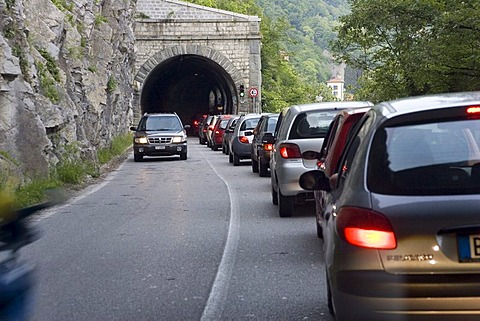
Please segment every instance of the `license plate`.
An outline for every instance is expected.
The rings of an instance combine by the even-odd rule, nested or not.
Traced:
[[[155,149],[158,150],[164,150],[165,148],[165,146],[155,146]]]
[[[458,235],[457,239],[458,243],[459,261],[462,262],[480,262],[480,234],[474,234],[470,235]]]

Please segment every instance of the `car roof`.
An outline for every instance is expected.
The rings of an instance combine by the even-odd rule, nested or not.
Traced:
[[[423,96],[406,98],[389,101],[378,104],[374,108],[383,114],[386,118],[422,111],[435,110],[447,108],[471,105],[480,105],[480,91],[470,92],[449,93]]]
[[[298,105],[294,105],[289,107],[290,110],[297,113],[314,110],[323,109],[333,109],[340,108],[338,109],[352,108],[369,106],[373,106],[373,103],[366,101],[337,101],[333,102],[324,102],[304,104]]]

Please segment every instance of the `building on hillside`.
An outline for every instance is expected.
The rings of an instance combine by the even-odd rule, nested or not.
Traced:
[[[344,99],[344,80],[343,80],[339,78],[333,78],[327,81],[327,86],[331,88],[332,90],[333,95],[340,101],[343,101]]]

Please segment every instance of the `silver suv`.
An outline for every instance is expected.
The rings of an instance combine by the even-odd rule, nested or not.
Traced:
[[[182,160],[187,160],[187,135],[186,130],[190,128],[190,125],[183,126],[182,122],[176,113],[152,113],[143,115],[137,127],[130,127],[130,130],[134,131],[134,140],[133,144],[134,154],[134,161],[137,162],[142,160],[144,156],[160,156],[179,155]]]
[[[270,161],[272,203],[278,205],[279,217],[290,217],[293,213],[295,204],[309,200],[313,200],[313,192],[302,189],[299,184],[300,175],[316,166],[317,162],[313,161],[310,169],[310,164],[306,164],[302,158],[302,153],[309,150],[319,151],[331,123],[338,111],[348,108],[364,107],[373,106],[371,102],[348,102],[326,102],[291,106],[283,111],[279,117],[274,138],[274,146]]]

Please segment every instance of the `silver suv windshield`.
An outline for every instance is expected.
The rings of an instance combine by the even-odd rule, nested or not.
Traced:
[[[437,122],[394,127],[386,127],[379,130],[375,136],[370,154],[368,177],[369,188],[375,192],[388,194],[413,195],[435,195],[480,193],[480,119]]]

